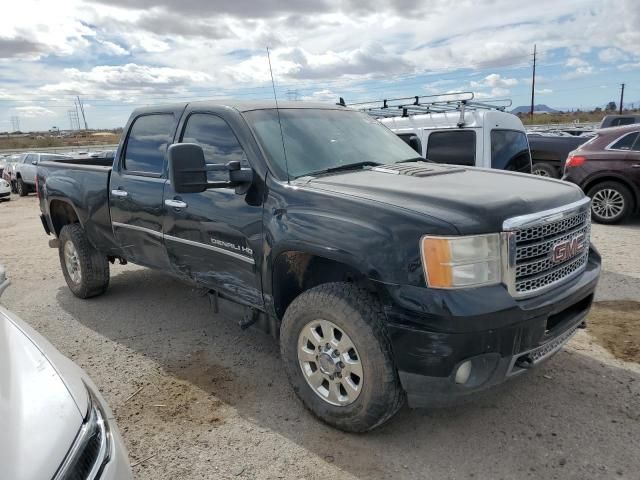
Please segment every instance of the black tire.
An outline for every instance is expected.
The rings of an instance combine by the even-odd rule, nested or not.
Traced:
[[[62,270],[67,284],[72,293],[78,297],[84,299],[96,296],[105,292],[109,283],[109,263],[106,257],[96,250],[88,241],[82,227],[78,224],[70,224],[64,226],[61,231],[59,237],[60,244],[59,249],[59,256]],[[70,272],[67,267],[67,263],[65,257],[65,247],[67,242],[71,242],[73,247],[77,253],[77,262],[80,272],[80,277],[78,281],[74,281]]]
[[[535,175],[552,178],[560,178],[557,169],[552,165],[547,163],[541,162],[536,162],[533,164],[532,173]]]
[[[313,288],[299,295],[288,308],[283,319],[280,332],[281,354],[289,380],[295,392],[309,410],[324,422],[341,430],[352,432],[365,432],[381,425],[392,417],[403,405],[405,397],[393,361],[391,346],[384,324],[384,314],[380,303],[369,291],[350,283],[328,283]],[[357,350],[363,373],[361,392],[351,404],[343,406],[332,405],[320,397],[307,382],[298,359],[298,341],[301,331],[308,323],[319,319],[328,320],[344,331],[352,341]]]
[[[624,185],[618,182],[612,181],[605,181],[590,188],[587,195],[592,198],[591,212],[593,220],[598,223],[607,224],[615,224],[621,222],[630,214],[633,209],[633,196],[630,190]],[[608,196],[614,200],[617,200],[616,204],[621,206],[615,210],[615,214],[603,207],[602,203]]]
[[[16,182],[13,180],[10,181],[11,188],[11,192],[15,194],[19,193],[17,191],[17,189]]]
[[[29,188],[27,184],[23,182],[22,178],[18,178],[16,184],[17,182],[17,187],[16,187],[18,195],[22,197],[27,196],[29,192]]]

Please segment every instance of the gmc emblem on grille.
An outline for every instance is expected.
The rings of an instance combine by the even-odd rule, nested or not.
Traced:
[[[584,250],[586,246],[586,237],[584,233],[582,233],[554,245],[551,250],[551,258],[554,263],[562,263],[576,256]]]

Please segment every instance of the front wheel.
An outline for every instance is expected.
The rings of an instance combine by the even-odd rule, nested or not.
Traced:
[[[59,254],[61,266],[67,285],[74,295],[80,298],[88,298],[99,295],[105,292],[109,283],[109,264],[107,258],[95,249],[88,241],[82,227],[78,224],[70,224],[63,227],[59,236],[60,243]]]
[[[632,209],[633,196],[627,187],[617,182],[604,182],[591,188],[587,195],[592,198],[591,211],[594,221],[605,224],[614,224],[620,222],[628,216]]]
[[[539,162],[541,163],[534,163],[532,170],[532,173],[539,176],[551,178],[559,178],[556,169],[551,165],[547,163]]]
[[[286,372],[295,392],[309,410],[326,423],[345,431],[362,432],[370,430],[382,424],[393,416],[403,404],[404,396],[393,361],[390,341],[385,331],[382,308],[377,299],[364,289],[349,283],[330,283],[315,287],[299,295],[287,309],[281,327],[281,352]]]
[[[18,178],[17,181],[17,192],[19,196],[23,197],[28,195],[29,189],[27,185],[23,182],[22,178]]]

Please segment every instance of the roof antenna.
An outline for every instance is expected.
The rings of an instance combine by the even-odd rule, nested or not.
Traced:
[[[275,86],[270,57],[270,52],[268,46],[266,47],[271,78],[276,108],[281,137],[283,149],[285,164],[286,171],[287,175],[287,183],[291,184],[290,183],[290,178],[289,174],[287,156],[286,151],[285,142],[281,120]]]

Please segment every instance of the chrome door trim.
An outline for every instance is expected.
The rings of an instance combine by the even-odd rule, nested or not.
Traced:
[[[219,247],[185,239],[165,234],[164,236],[165,240],[171,240],[180,243],[186,244],[192,246],[203,248],[233,257],[253,265],[256,261],[252,258],[235,252],[229,251]]]
[[[113,189],[111,192],[112,195],[118,197],[127,197],[129,193],[123,190],[119,190]]]
[[[153,230],[148,228],[138,226],[119,222],[112,221],[112,225],[115,227],[127,228],[128,229],[144,232],[163,239],[163,233],[158,231]]]

